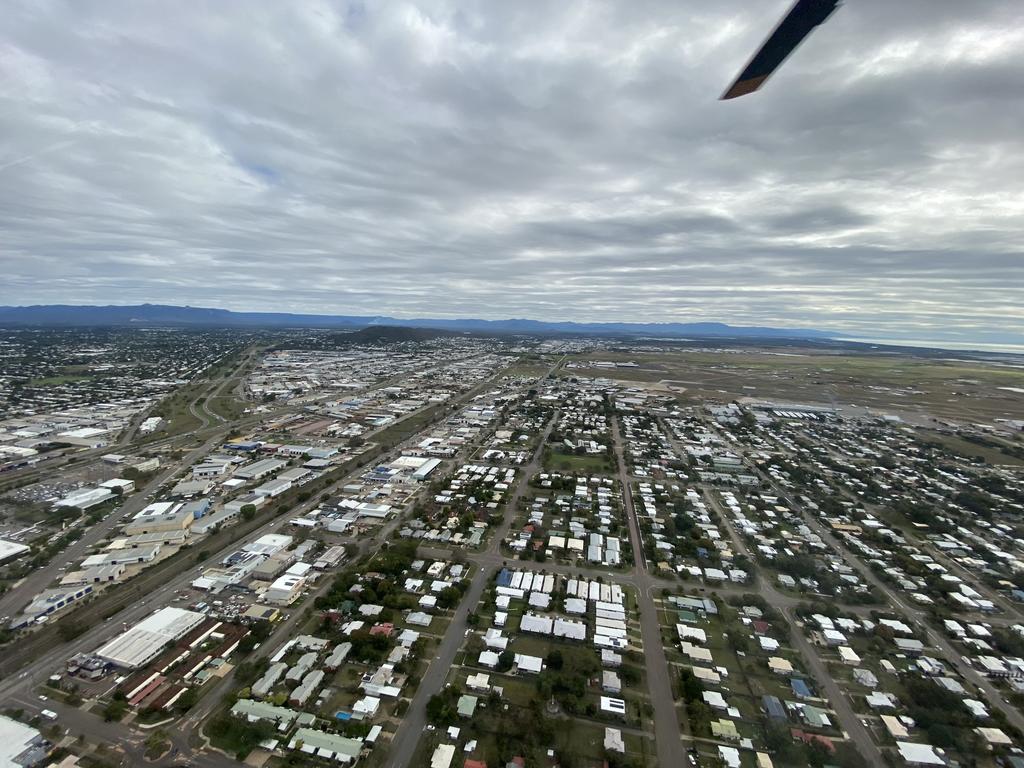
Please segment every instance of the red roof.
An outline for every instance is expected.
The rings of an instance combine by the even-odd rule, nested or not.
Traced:
[[[800,740],[808,744],[813,742],[817,742],[823,746],[831,753],[835,751],[835,746],[831,739],[821,735],[805,732],[799,729],[793,728],[791,732],[792,737]]]
[[[369,630],[369,635],[381,635],[390,636],[394,630],[394,625],[391,623],[378,623]]]
[[[162,676],[157,676],[152,682],[147,685],[129,701],[129,705],[136,706],[165,682],[165,678]]]
[[[464,768],[487,768],[486,762],[482,761],[475,760],[467,758],[464,763]]]

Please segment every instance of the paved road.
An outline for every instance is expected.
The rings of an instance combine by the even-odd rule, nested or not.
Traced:
[[[203,444],[172,465],[130,496],[124,504],[113,510],[101,521],[86,528],[84,535],[56,556],[45,566],[32,572],[14,587],[0,597],[0,616],[13,616],[22,609],[42,590],[65,574],[61,568],[68,563],[74,563],[83,558],[94,545],[107,537],[114,527],[123,522],[123,518],[141,511],[150,501],[148,496],[177,475],[185,467],[201,458],[222,440],[227,428],[218,431]],[[218,379],[212,380],[210,389],[204,389],[197,399],[219,389],[245,366],[249,360],[248,356],[222,381]],[[128,445],[127,440],[123,439],[118,444],[100,449],[97,455],[111,452],[114,448]],[[84,518],[80,518],[81,525],[85,525]],[[204,419],[204,427],[209,423]],[[190,407],[196,405],[194,400]]]
[[[529,561],[515,561],[515,568],[572,576],[598,577],[633,587],[637,594],[648,688],[655,715],[654,722],[658,765],[676,766],[682,748],[681,735],[670,683],[670,671],[662,644],[660,625],[651,592],[668,584],[650,576],[643,565],[644,558],[617,424],[614,435],[620,464],[620,483],[623,489],[624,512],[630,525],[630,536],[637,567],[630,571]],[[468,557],[477,568],[467,596],[444,638],[436,659],[430,666],[392,743],[388,763],[395,768],[409,765],[425,724],[425,706],[430,697],[440,691],[465,635],[465,618],[471,608],[478,604],[491,573],[506,560],[500,552],[500,543],[507,535],[530,477],[538,472],[544,445],[557,418],[557,414],[546,427],[540,445],[520,476],[513,496],[506,508],[506,514],[501,526],[493,535],[488,550]],[[450,553],[421,546],[421,553],[447,557]]]
[[[929,625],[930,615],[905,599],[884,582],[851,550],[801,504],[795,500],[787,490],[778,485],[772,477],[763,472],[749,459],[747,463],[758,477],[767,484],[799,514],[806,524],[849,563],[865,581],[873,586],[884,595],[890,606],[900,611],[908,618],[925,626]],[[965,662],[963,657],[938,631],[926,631],[926,641],[938,649],[965,679],[975,684],[986,696],[990,704],[1003,712],[1009,723],[1024,731],[1024,717],[1021,712],[1004,700],[1002,695],[989,680]],[[834,691],[828,695],[839,697],[834,703],[841,718],[843,714],[838,708],[840,704],[846,705],[846,699],[833,683]],[[735,541],[738,537],[728,515],[720,511]],[[735,451],[746,458],[745,448],[730,441]],[[857,727],[844,722],[843,726],[853,736],[857,731]],[[760,582],[772,591],[776,591],[761,578]],[[853,720],[860,726],[859,716],[854,715]],[[790,609],[784,608],[783,612],[788,614]],[[827,683],[825,689],[827,693],[830,687]],[[709,423],[709,427],[718,430]]]
[[[638,584],[637,595],[648,689],[654,711],[654,723],[658,764],[666,767],[677,763],[681,749],[681,733],[670,681],[672,673],[665,654],[657,611],[650,589],[663,584],[652,580],[647,569],[639,523],[632,497],[632,483],[628,473],[620,422],[617,414],[612,421],[612,434],[618,465],[618,476],[623,495],[624,513],[628,522]]]
[[[883,765],[884,761],[881,752],[868,730],[852,707],[850,702],[833,679],[828,669],[813,646],[808,642],[802,629],[798,624],[794,611],[794,599],[780,592],[765,577],[757,580],[757,590],[768,603],[781,611],[792,627],[791,637],[794,645],[806,662],[820,690],[824,692],[837,716],[841,727],[863,756],[871,765]],[[754,561],[746,544],[737,532],[730,516],[710,491],[705,489],[704,495],[709,504],[716,510],[731,540],[736,551]]]
[[[175,477],[187,467],[201,459],[222,442],[230,431],[246,425],[253,425],[271,417],[272,413],[263,413],[230,423],[194,431],[193,436],[209,436],[206,442],[194,448],[129,497],[122,507],[114,510],[100,522],[87,528],[82,537],[52,559],[50,563],[32,572],[0,597],[0,616],[14,616],[31,602],[34,596],[64,575],[61,566],[69,562],[73,563],[85,557],[94,545],[108,537],[110,533],[128,515],[137,513],[151,501],[148,496]],[[225,379],[214,379],[210,381],[211,388],[197,395],[189,406],[194,407],[204,393],[217,392],[243,369],[249,360],[248,356]],[[418,416],[420,412],[413,412],[384,427],[372,431],[365,436],[366,441],[372,440],[374,435],[400,424],[406,420]],[[353,395],[371,391],[389,385],[393,379],[386,379],[361,390],[353,390]],[[178,436],[144,446],[150,448],[179,439],[184,436]],[[274,413],[286,412],[295,408],[287,406],[274,410]],[[99,451],[110,452],[110,446]]]
[[[909,618],[918,622],[923,626],[929,626],[931,616],[898,594],[884,582],[854,553],[838,539],[816,518],[810,514],[767,476],[762,475],[772,486],[777,494],[788,502],[794,510],[798,510],[806,523],[827,543],[843,555],[849,564],[869,583],[882,593],[890,605],[900,610]],[[938,649],[965,679],[975,684],[986,696],[990,705],[1003,712],[1009,722],[1024,732],[1024,717],[1019,710],[1005,701],[1001,692],[985,677],[965,662],[963,654],[955,649],[940,632],[928,630],[926,640]]]
[[[917,532],[901,531],[909,542],[920,548],[953,573],[963,579],[1002,611],[1005,616],[995,617],[975,611],[977,621],[983,622],[1011,624],[1019,623],[1024,613],[1024,606],[1010,600],[978,579],[975,573],[966,568]],[[869,504],[838,483],[831,484],[846,500],[860,505],[880,519],[884,519],[884,507],[879,504]],[[847,461],[849,457],[829,451],[835,461]]]
[[[120,612],[116,619],[93,628],[78,638],[47,653],[22,668],[19,673],[0,682],[0,701],[17,699],[32,702],[36,687],[75,653],[92,650],[146,616],[157,607],[169,604],[175,591],[189,586],[194,574],[190,567],[160,588],[147,594],[146,598]],[[61,707],[76,714],[70,716],[87,736],[121,746],[130,753],[140,738],[139,732],[127,725],[116,723],[104,723],[97,717],[78,709]],[[179,752],[162,759],[158,764],[174,763],[187,758],[189,763],[207,768],[220,768],[237,763],[216,753],[194,753],[183,730],[177,733],[173,724],[166,729]],[[185,722],[192,728],[219,704],[219,692],[228,681],[223,679],[206,692],[198,707],[200,717],[189,716]],[[153,482],[157,486],[208,451],[224,437],[222,428],[207,444],[196,449]],[[276,517],[249,534],[250,538],[264,534],[319,503],[319,493],[315,499],[289,509],[287,514]],[[400,515],[380,528],[377,533],[359,543],[362,551],[388,540],[402,521]],[[286,639],[302,611],[296,610],[256,654],[267,652]],[[451,401],[448,406],[463,405],[492,383],[489,379]],[[206,563],[220,560],[238,546],[234,539],[224,547],[207,558]],[[436,410],[436,417],[415,434],[419,435],[450,414],[450,407]],[[363,470],[357,467],[334,483],[331,488],[337,489]],[[367,439],[407,419],[419,416],[419,411],[367,435]],[[399,450],[416,439],[414,434],[391,451]],[[318,589],[327,589],[333,580],[326,576]],[[139,508],[145,504],[144,491],[139,494]],[[114,523],[127,512],[123,508],[114,518]]]
[[[557,411],[547,423],[530,462],[522,468],[513,493],[509,498],[501,524],[492,532],[489,545],[483,553],[469,557],[476,567],[466,594],[460,603],[450,624],[436,652],[435,659],[431,662],[389,747],[389,766],[400,768],[410,765],[417,745],[426,725],[426,705],[429,699],[440,691],[459,651],[468,628],[466,621],[468,615],[479,603],[490,578],[494,566],[501,559],[500,543],[507,536],[517,512],[518,504],[531,477],[540,470],[541,457],[551,431],[558,416]]]
[[[128,497],[127,501],[109,513],[103,520],[86,528],[83,536],[52,559],[50,563],[30,573],[14,588],[0,597],[0,614],[13,616],[27,605],[36,594],[67,572],[60,569],[69,562],[76,563],[86,556],[93,546],[108,537],[113,529],[124,521],[125,517],[141,511],[151,500],[148,496],[181,472],[181,466],[186,466],[202,457],[224,438],[218,434],[155,477],[143,487]]]

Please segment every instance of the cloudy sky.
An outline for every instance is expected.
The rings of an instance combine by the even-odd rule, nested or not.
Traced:
[[[933,339],[1024,340],[1024,6],[1017,0],[848,0],[759,93],[726,103],[716,100],[788,6],[790,0],[514,0],[147,2],[26,0],[5,3],[0,28],[0,304],[154,302],[237,309],[415,316],[655,321],[715,320]]]

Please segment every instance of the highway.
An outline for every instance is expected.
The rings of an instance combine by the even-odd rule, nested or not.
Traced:
[[[205,443],[191,451],[187,455],[158,474],[144,486],[129,495],[127,501],[113,509],[103,520],[86,528],[82,536],[44,566],[32,572],[0,597],[0,615],[13,617],[30,602],[33,597],[65,574],[64,566],[78,562],[87,555],[94,545],[108,537],[111,531],[127,517],[141,511],[150,501],[150,495],[174,478],[181,470],[201,458],[223,440],[228,431],[226,426],[212,434]],[[190,407],[209,393],[219,391],[226,382],[237,376],[252,359],[251,352],[224,378],[211,380],[209,388],[200,393]],[[67,463],[91,463],[101,455],[130,446],[127,436],[114,445],[88,451],[88,457],[76,453]],[[172,442],[181,436],[175,436],[159,443],[164,444]],[[46,467],[45,472],[55,471],[59,467]],[[134,435],[136,424],[126,432]],[[68,469],[66,464],[58,469]],[[85,518],[79,518],[83,526]],[[141,421],[142,414],[136,420]]]
[[[58,712],[75,730],[91,739],[119,746],[125,753],[128,765],[136,765],[143,734],[126,724],[102,722],[100,718],[52,700],[40,702],[34,691],[56,670],[61,670],[67,659],[79,652],[90,652],[160,607],[171,604],[175,592],[189,586],[194,577],[193,560],[187,560],[188,566],[122,610],[116,617],[93,627],[70,642],[58,645],[19,667],[18,672],[0,681],[0,701],[17,701],[34,712],[46,707]],[[195,711],[186,715],[179,732],[172,723],[167,729],[177,753],[157,762],[162,765],[188,759],[190,764],[220,768],[238,763],[215,753],[195,753],[196,746],[187,735],[216,708],[231,679],[229,675],[208,687]],[[396,452],[449,415],[452,409],[464,404],[492,385],[493,376],[447,403],[414,412],[365,436],[368,440],[426,412],[432,413],[432,418],[401,444],[387,450],[370,442],[361,457],[370,459],[377,453]],[[224,428],[217,429],[213,437],[168,468],[125,506],[96,526],[93,540],[100,540],[124,515],[145,505],[147,492],[158,487],[213,448],[223,439]],[[286,514],[271,518],[244,536],[253,538],[276,529],[319,503],[319,492],[315,498],[290,508]],[[256,659],[285,642],[302,616],[302,611],[296,608],[255,654]],[[380,545],[390,539],[403,519],[399,514],[370,537],[359,542],[360,552],[379,549]],[[218,562],[237,547],[242,527],[240,523],[224,530],[240,532],[205,558],[204,563]],[[363,471],[363,466],[355,466],[338,478],[326,492],[335,491]],[[321,590],[329,589],[332,579],[326,575],[307,600],[308,605]],[[368,389],[385,386],[387,382],[376,384]],[[41,580],[46,569],[38,572]],[[464,448],[470,451],[476,444]]]

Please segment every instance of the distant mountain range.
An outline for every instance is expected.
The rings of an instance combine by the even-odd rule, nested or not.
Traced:
[[[459,332],[510,334],[570,334],[681,337],[830,339],[835,335],[811,329],[793,329],[730,325],[716,322],[674,323],[628,323],[608,322],[596,323],[552,322],[524,319],[495,320],[418,318],[404,319],[388,317],[278,313],[236,312],[221,309],[145,304],[130,306],[39,305],[20,307],[0,307],[0,327],[186,326],[214,328],[229,327],[362,329],[373,326],[394,326],[438,329]]]

